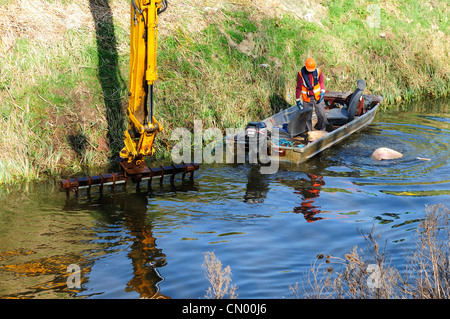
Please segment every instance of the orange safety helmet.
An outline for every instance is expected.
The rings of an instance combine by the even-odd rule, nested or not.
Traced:
[[[305,62],[305,66],[308,72],[313,72],[316,68],[316,63],[314,59],[312,58],[307,58]]]

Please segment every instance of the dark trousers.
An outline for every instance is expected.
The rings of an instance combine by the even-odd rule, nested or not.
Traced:
[[[317,116],[318,121],[315,127],[318,130],[326,130],[327,125],[329,125],[328,120],[327,122],[325,107],[325,102],[322,100],[319,104],[312,95],[310,102],[304,102],[302,106],[306,109],[313,108]],[[308,119],[306,124],[309,131],[313,131],[312,122],[312,112],[310,116]]]

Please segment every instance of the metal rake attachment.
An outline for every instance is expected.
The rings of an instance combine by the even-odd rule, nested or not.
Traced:
[[[78,197],[78,190],[86,188],[90,192],[92,186],[99,186],[101,192],[104,186],[111,186],[112,191],[116,185],[123,185],[125,188],[128,180],[130,180],[138,185],[143,181],[147,181],[149,188],[154,177],[160,177],[160,184],[162,184],[165,177],[170,176],[170,182],[173,183],[175,175],[181,173],[183,180],[187,173],[192,181],[194,173],[194,171],[199,169],[199,164],[195,163],[183,163],[164,167],[149,168],[145,165],[141,166],[136,169],[129,169],[125,168],[123,172],[117,173],[102,174],[95,176],[89,176],[78,178],[73,178],[62,180],[61,185],[66,191],[67,196],[70,196],[70,192],[72,189]]]

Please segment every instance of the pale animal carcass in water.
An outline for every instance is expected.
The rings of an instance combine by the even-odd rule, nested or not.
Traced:
[[[383,147],[375,150],[371,156],[374,159],[379,161],[384,160],[402,158],[403,156],[403,154],[394,150],[387,148]]]

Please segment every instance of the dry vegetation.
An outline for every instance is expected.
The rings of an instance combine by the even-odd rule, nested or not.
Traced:
[[[214,252],[206,252],[204,255],[204,263],[202,266],[205,271],[205,276],[210,284],[207,290],[205,297],[209,299],[222,299],[227,296],[231,299],[234,299],[238,296],[236,292],[237,288],[233,285],[231,285],[231,270],[230,266],[223,267],[221,262],[216,256]]]
[[[363,235],[367,243],[367,248],[363,250],[356,247],[342,258],[319,254],[313,263],[311,269],[306,275],[305,280],[290,287],[294,297],[303,298],[387,299],[448,299],[450,295],[450,230],[449,226],[450,210],[441,204],[426,207],[426,215],[417,229],[416,244],[416,250],[406,253],[406,270],[400,270],[390,264],[389,254],[385,241],[384,245],[380,244],[380,236],[372,232]]]

